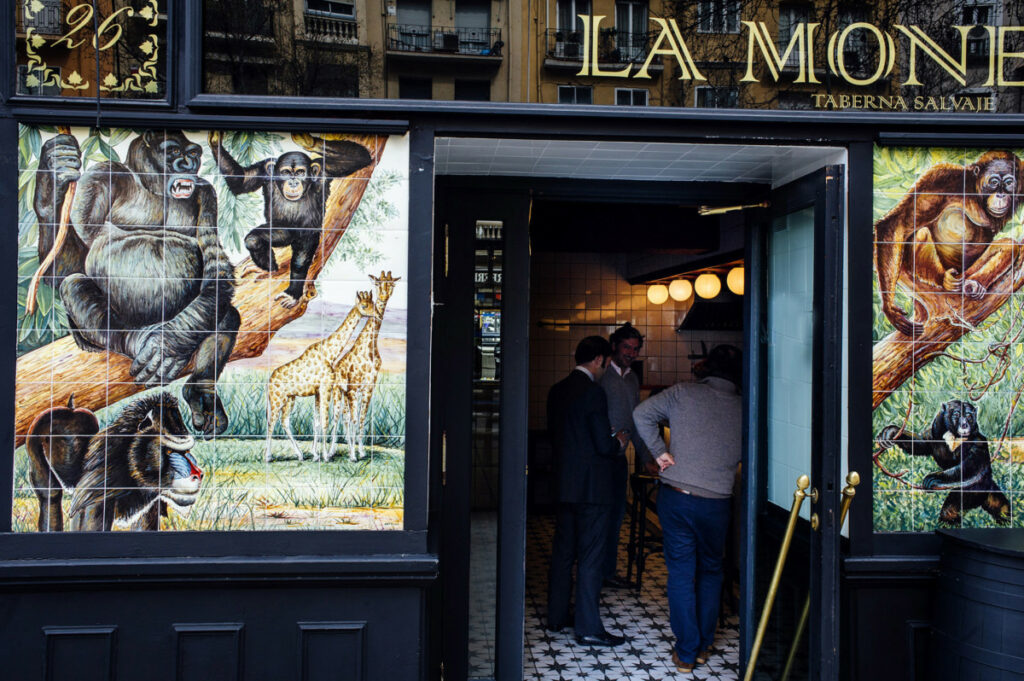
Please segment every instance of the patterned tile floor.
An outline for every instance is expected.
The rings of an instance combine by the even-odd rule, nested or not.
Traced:
[[[704,665],[698,666],[691,675],[677,672],[670,659],[673,637],[669,626],[667,598],[665,592],[666,570],[662,554],[653,554],[647,559],[642,591],[605,589],[602,594],[602,617],[607,630],[627,636],[627,643],[615,648],[593,648],[577,645],[571,631],[555,634],[545,631],[547,571],[554,525],[552,516],[533,515],[529,518],[527,534],[526,596],[524,676],[528,681],[569,680],[585,679],[592,681],[623,679],[634,681],[686,678],[721,681],[738,679],[738,617],[723,618],[716,636],[715,646],[717,653]],[[619,546],[619,573],[625,575],[628,517]]]

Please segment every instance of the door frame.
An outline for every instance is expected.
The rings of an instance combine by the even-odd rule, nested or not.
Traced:
[[[476,219],[502,219],[503,283],[501,330],[502,376],[500,398],[496,576],[494,660],[494,678],[498,681],[520,681],[523,677],[523,648],[525,609],[526,476],[529,393],[529,193],[523,190],[471,187],[473,181],[450,180],[435,188],[436,224],[439,239],[435,251],[435,288],[434,362],[438,400],[441,435],[440,508],[440,605],[442,661],[447,679],[467,679],[468,670],[469,604],[468,596],[473,437],[471,433],[473,370],[473,266]],[[460,189],[470,197],[457,198]]]
[[[755,600],[758,523],[766,503],[766,466],[762,454],[767,438],[767,348],[764,333],[767,310],[767,238],[773,219],[806,208],[814,208],[812,395],[811,438],[811,486],[820,492],[810,511],[820,518],[819,530],[810,534],[811,611],[808,626],[811,678],[830,679],[839,678],[839,512],[841,488],[844,239],[845,233],[845,166],[829,165],[772,191],[770,208],[751,215],[747,223],[745,262],[749,263],[745,307],[747,351],[743,390],[747,397],[744,423],[743,479],[747,497],[742,520],[745,555],[741,568],[743,599],[741,606],[740,663],[743,668],[749,661],[760,610]]]

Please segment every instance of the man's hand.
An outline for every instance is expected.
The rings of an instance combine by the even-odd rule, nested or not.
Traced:
[[[675,464],[674,459],[670,453],[666,452],[655,459],[661,471],[663,471],[669,467]]]
[[[629,439],[629,431],[625,430],[621,430],[614,434],[614,438],[618,440],[620,448],[625,447]]]

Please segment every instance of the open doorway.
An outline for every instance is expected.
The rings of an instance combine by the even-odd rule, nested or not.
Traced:
[[[469,544],[462,565],[441,564],[447,605],[454,589],[465,595],[466,625],[451,622],[446,634],[459,639],[448,649],[466,661],[467,678],[543,678],[587,676],[614,678],[662,678],[675,670],[668,656],[672,643],[653,487],[630,486],[639,492],[622,525],[617,572],[633,581],[637,588],[602,592],[602,615],[608,628],[632,638],[625,646],[608,649],[575,646],[572,635],[546,631],[547,556],[551,547],[553,495],[545,406],[548,389],[572,369],[575,344],[586,335],[607,335],[628,321],[645,336],[637,370],[644,396],[680,381],[692,380],[692,363],[721,342],[749,349],[742,294],[733,293],[725,283],[730,270],[746,266],[747,277],[760,276],[762,263],[748,263],[751,213],[761,211],[764,225],[772,224],[764,208],[704,212],[767,201],[774,190],[831,163],[842,162],[843,150],[801,147],[490,139],[439,139],[436,146],[437,228],[445,230],[445,269],[464,258],[471,303],[458,314],[472,319],[472,386],[467,397],[465,452],[456,452],[449,428],[446,453],[447,499],[462,494],[464,512],[449,515]],[[738,678],[741,640],[756,627],[753,589],[742,589],[741,565],[767,560],[747,555],[740,519],[753,501],[747,490],[739,490],[727,559],[722,626],[716,639],[716,656],[706,664],[700,678]],[[705,300],[694,294],[656,304],[646,295],[649,285],[684,278],[692,282],[698,273],[715,274],[721,291]],[[526,324],[510,330],[506,310],[510,296],[520,305],[525,291],[510,284],[511,270],[525,266],[529,292]],[[529,473],[523,486],[510,474],[502,476],[502,461],[520,455]],[[788,500],[770,493],[771,473],[759,483],[762,501],[788,507]],[[517,612],[501,604],[513,580],[522,580]],[[518,661],[507,638],[516,632],[506,617],[522,618]],[[460,458],[465,468],[463,492],[451,488],[452,468]],[[526,252],[518,264],[510,236],[526,232]],[[509,429],[519,430],[521,451],[507,451]],[[518,399],[526,403],[520,419],[512,421],[509,410]],[[524,355],[521,371],[507,371],[514,354]],[[767,441],[748,448],[768,456]],[[451,608],[447,617],[458,620],[459,608]],[[521,554],[508,556],[518,541]]]

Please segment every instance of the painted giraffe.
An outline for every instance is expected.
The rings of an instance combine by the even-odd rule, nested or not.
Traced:
[[[401,277],[393,278],[390,271],[381,273],[380,278],[369,275],[375,286],[375,314],[364,326],[351,347],[334,367],[334,391],[332,398],[334,405],[334,428],[332,434],[332,452],[336,441],[338,423],[343,413],[345,420],[349,458],[353,461],[366,457],[364,446],[364,434],[369,406],[382,362],[378,347],[378,337],[385,309],[394,289],[394,285]],[[358,457],[355,451],[358,443]]]
[[[373,319],[377,314],[371,292],[361,291],[356,294],[357,300],[339,327],[327,337],[310,345],[299,357],[276,368],[270,375],[267,393],[267,447],[264,460],[270,461],[271,453],[270,444],[274,426],[280,420],[299,460],[304,458],[291,429],[290,416],[296,397],[314,396],[312,459],[316,462],[320,457],[318,445],[322,435],[321,447],[326,445],[328,424],[327,419],[331,396],[334,392],[335,372],[332,365],[342,356],[343,352],[360,320],[364,318]],[[328,460],[333,453],[333,449],[324,452],[324,459]]]

